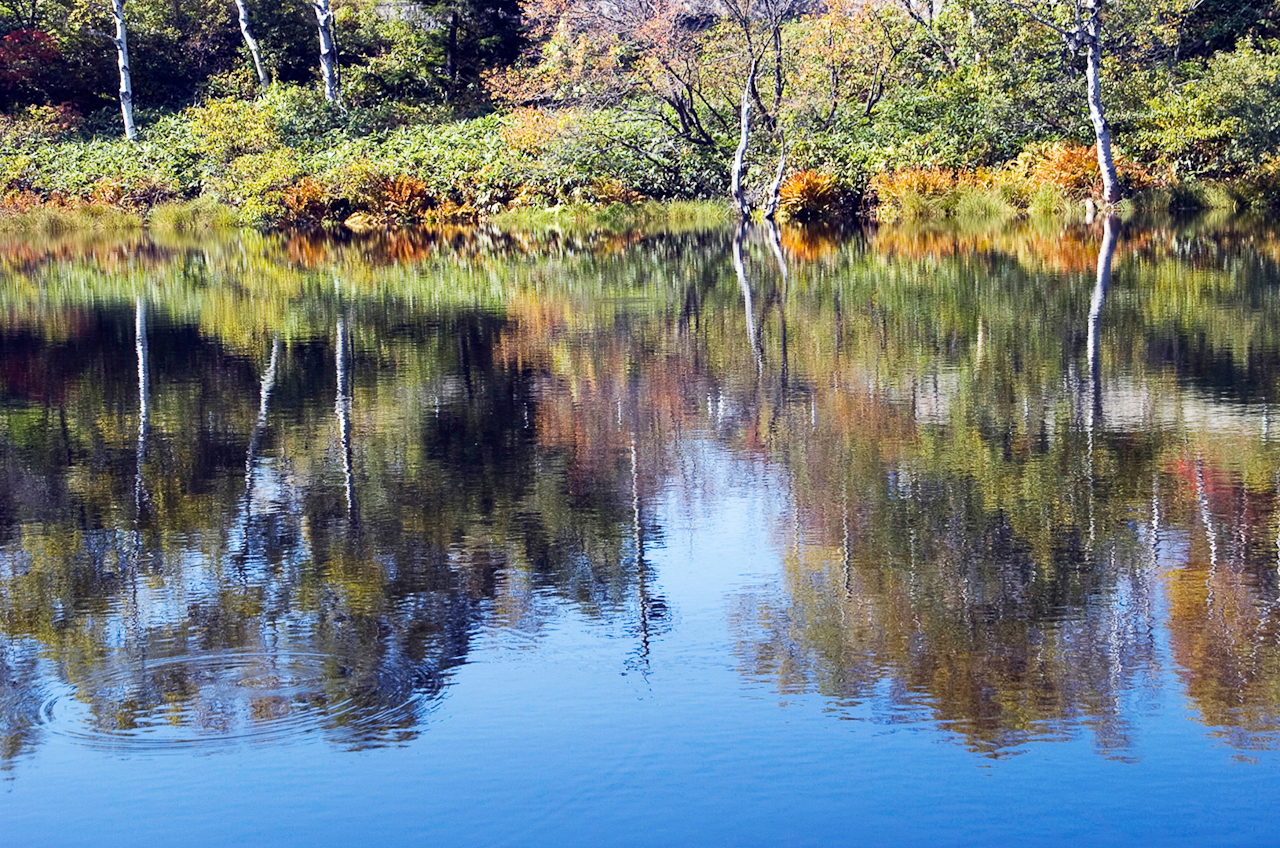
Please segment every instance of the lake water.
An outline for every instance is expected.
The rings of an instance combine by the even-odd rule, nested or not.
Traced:
[[[686,845],[1273,845],[1280,761],[1280,418],[1280,236],[1255,222],[1204,220],[1185,224],[1033,224],[996,232],[892,229],[841,235],[792,231],[607,233],[479,228],[344,240],[272,236],[29,238],[0,240],[0,845]]]

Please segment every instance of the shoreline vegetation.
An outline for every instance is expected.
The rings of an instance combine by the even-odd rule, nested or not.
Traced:
[[[183,232],[232,227],[369,230],[496,220],[592,223],[607,226],[638,226],[695,218],[721,225],[734,217],[729,195],[688,185],[653,197],[633,187],[644,180],[602,175],[607,169],[590,157],[601,140],[592,125],[616,127],[622,115],[546,110],[518,110],[440,125],[414,124],[372,134],[332,127],[310,141],[289,124],[346,123],[354,116],[333,106],[307,106],[307,90],[281,87],[255,99],[221,98],[157,119],[133,141],[84,134],[61,124],[56,108],[36,108],[0,122],[0,231],[125,230],[146,227]],[[996,223],[1031,217],[1084,215],[1102,185],[1094,147],[1062,140],[1028,145],[1016,158],[996,167],[861,167],[838,178],[828,163],[789,172],[780,185],[778,220],[793,223],[905,222],[955,219]],[[1212,210],[1273,212],[1280,206],[1280,160],[1268,158],[1247,173],[1230,178],[1162,176],[1121,157],[1118,168],[1127,190],[1120,212],[1156,215]]]
[[[717,3],[620,1],[605,8],[589,0],[326,0],[313,8],[237,0],[236,10],[187,0],[115,0],[111,6],[39,0],[21,10],[0,0],[0,229],[14,231],[253,228],[357,232],[507,219],[642,226],[676,220],[768,219],[796,223],[974,220],[996,222],[1043,216],[1087,216],[1094,207],[1147,216],[1206,210],[1274,212],[1280,208],[1280,0],[824,0],[721,0]]]
[[[242,229],[350,232],[356,234],[447,225],[493,224],[522,228],[551,226],[610,230],[677,227],[681,229],[730,226],[736,214],[729,200],[633,201],[579,201],[533,208],[501,208],[487,212],[464,208],[437,215],[430,209],[414,214],[389,214],[378,209],[356,212],[344,220],[320,216],[271,220],[247,219],[242,209],[208,196],[189,200],[164,199],[153,204],[113,202],[92,197],[55,197],[0,204],[0,232],[52,235],[81,231],[110,233],[142,230],[181,233]],[[820,227],[869,224],[913,224],[1002,225],[1032,219],[1090,219],[1094,210],[1087,201],[1074,201],[1068,194],[1043,187],[991,184],[989,175],[978,172],[926,172],[909,175],[915,185],[900,177],[887,199],[872,198],[867,206],[852,211],[838,208],[798,218],[779,216],[782,224]],[[1250,183],[1196,182],[1150,188],[1124,199],[1114,209],[1123,218],[1178,218],[1209,213],[1272,215],[1276,210],[1267,189]],[[343,207],[344,198],[322,198],[322,204]]]

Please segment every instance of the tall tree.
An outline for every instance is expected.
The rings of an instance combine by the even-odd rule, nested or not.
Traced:
[[[1103,55],[1103,13],[1110,0],[1040,0],[1034,4],[1024,3],[1017,0],[1004,0],[1005,4],[1019,10],[1030,19],[1056,32],[1070,53],[1076,55],[1084,51],[1086,58],[1087,102],[1097,144],[1097,155],[1103,183],[1103,202],[1110,204],[1118,202],[1123,196],[1113,156],[1110,126],[1106,118],[1102,96],[1101,78]]]
[[[749,144],[751,104],[755,105],[766,131],[773,137],[777,151],[777,160],[773,179],[764,193],[764,215],[771,221],[777,213],[781,186],[787,164],[787,142],[781,112],[786,83],[784,63],[783,24],[803,13],[809,4],[804,0],[730,0],[726,5],[729,15],[737,25],[748,60],[748,70],[743,89],[740,112],[739,142],[734,157],[731,177],[734,200],[741,217],[748,217],[751,208],[743,184],[746,151]],[[770,59],[771,96],[766,100],[759,90],[760,67],[766,56]]]

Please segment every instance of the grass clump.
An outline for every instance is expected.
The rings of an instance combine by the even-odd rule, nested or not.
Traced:
[[[159,204],[151,209],[146,218],[147,227],[151,230],[174,233],[189,233],[232,228],[238,225],[239,219],[236,210],[211,198],[201,197],[193,200]]]
[[[19,211],[0,215],[0,230],[12,232],[22,232],[54,235],[78,231],[111,232],[123,232],[142,229],[143,219],[139,214],[101,203],[84,203],[70,206],[54,205],[42,205]]]
[[[908,168],[878,173],[869,184],[874,198],[876,217],[883,221],[905,221],[956,218],[980,221],[998,221],[1065,213],[1090,198],[1101,197],[1102,183],[1095,148],[1063,142],[1031,145],[1014,160],[998,168],[981,168],[965,171],[931,168]],[[1143,190],[1156,184],[1152,175],[1122,157],[1117,159],[1118,175],[1128,191]]]

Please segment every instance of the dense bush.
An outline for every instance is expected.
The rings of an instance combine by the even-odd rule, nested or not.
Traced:
[[[1144,128],[1139,132],[1137,143],[1143,155],[1178,177],[1242,176],[1280,148],[1280,46],[1273,42],[1261,46],[1248,40],[1232,51],[1216,53],[1204,63],[1187,66],[1188,79],[1152,100]]]

